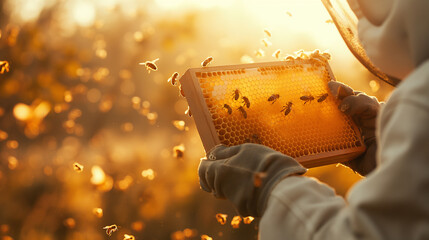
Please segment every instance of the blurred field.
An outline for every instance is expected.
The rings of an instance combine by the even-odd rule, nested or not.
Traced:
[[[124,239],[124,234],[134,235],[136,239],[199,239],[203,233],[215,239],[257,239],[257,221],[234,228],[229,223],[236,213],[229,203],[217,200],[199,189],[197,167],[204,151],[192,119],[184,114],[187,102],[167,80],[173,72],[184,73],[187,68],[196,67],[208,56],[214,56],[213,65],[221,65],[276,60],[271,55],[278,49],[282,49],[281,56],[298,50],[329,49],[332,56],[331,66],[337,79],[383,100],[392,89],[369,74],[351,55],[318,0],[250,1],[166,0],[92,0],[2,0],[0,4],[0,61],[8,61],[11,68],[0,75],[0,239],[48,240],[53,239]],[[309,174],[331,185],[342,195],[360,178],[351,171],[341,166],[327,166],[310,170]],[[159,70],[149,74],[139,63],[157,58]],[[102,227],[117,224],[120,228],[108,238]],[[227,224],[221,225],[215,218],[216,213],[228,213]],[[263,29],[269,29],[271,46],[266,47],[260,40],[267,37]]]

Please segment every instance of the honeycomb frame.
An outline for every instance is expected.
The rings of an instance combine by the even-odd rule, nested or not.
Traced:
[[[338,109],[339,101],[333,97],[326,84],[331,80],[336,81],[327,59],[320,55],[310,57],[304,58],[290,58],[286,61],[281,61],[195,68],[189,68],[179,81],[186,97],[198,131],[204,147],[207,152],[218,144],[224,144],[229,146],[251,142],[265,145],[292,157],[306,167],[312,167],[341,162],[353,159],[364,152],[366,148],[359,130],[352,120]],[[249,98],[245,102],[244,97]]]

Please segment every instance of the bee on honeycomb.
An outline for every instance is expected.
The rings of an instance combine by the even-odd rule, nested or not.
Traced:
[[[240,91],[237,89],[235,89],[232,95],[232,97],[234,100],[238,100],[240,96]]]
[[[248,109],[250,106],[250,100],[245,96],[242,97],[242,98],[244,106],[246,106]]]
[[[225,108],[226,109],[228,114],[231,114],[232,113],[232,109],[228,104],[224,104],[223,108]]]
[[[306,104],[307,102],[312,103],[310,102],[314,100],[314,97],[311,95],[303,95],[305,96],[301,96],[300,99],[305,102],[303,103]]]
[[[292,102],[288,102],[285,106],[284,105],[281,111],[282,113],[283,111],[285,116],[286,116],[290,113],[291,109],[291,108],[293,104]]]
[[[246,120],[247,116],[247,113],[244,108],[243,106],[240,106],[238,109],[241,113],[244,119],[245,118]]]
[[[317,102],[324,102],[322,101],[326,100],[327,96],[328,98],[328,93],[324,93],[326,94],[321,94],[323,95],[318,96]]]
[[[280,96],[279,94],[275,94],[271,95],[268,99],[268,101],[272,103],[273,105],[277,100],[278,98],[279,100]]]

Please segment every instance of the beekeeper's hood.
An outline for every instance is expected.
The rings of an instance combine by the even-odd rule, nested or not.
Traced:
[[[429,58],[429,1],[425,0],[347,0],[351,8],[358,19],[357,31],[359,40],[355,36],[355,41],[360,41],[370,61],[382,72],[390,76],[387,82],[393,83],[398,80],[393,78],[402,79],[421,64]],[[342,8],[340,0],[322,0],[332,17],[349,48],[357,47],[351,43],[353,37],[347,37],[347,31],[352,36],[353,30],[350,24],[350,17],[346,16],[345,10],[334,12],[332,8],[337,10]],[[359,60],[364,61],[357,56]],[[360,56],[364,58],[367,56]]]

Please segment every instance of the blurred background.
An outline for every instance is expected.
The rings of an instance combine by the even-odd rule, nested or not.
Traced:
[[[55,239],[124,239],[124,234],[134,235],[136,239],[200,239],[203,233],[215,239],[257,239],[257,220],[234,229],[229,222],[237,213],[228,202],[216,199],[199,189],[197,167],[204,151],[192,118],[186,117],[187,102],[167,80],[175,70],[181,74],[191,67],[198,67],[207,56],[214,56],[211,66],[276,60],[272,55],[277,49],[281,49],[281,58],[300,49],[311,51],[315,49],[328,50],[332,54],[331,67],[338,80],[384,100],[393,89],[374,77],[355,60],[348,50],[319,0],[90,0],[0,0],[0,61],[8,61],[2,64],[3,73],[0,77],[0,239],[50,240]],[[331,165],[310,170],[308,174],[334,187],[339,195],[345,195],[349,188],[361,178],[346,167]],[[149,74],[141,62],[157,59],[158,70]],[[102,227],[117,224],[120,228],[109,237]],[[222,226],[215,218],[216,213],[228,214],[228,222]],[[263,29],[268,29],[272,36],[268,37]]]

